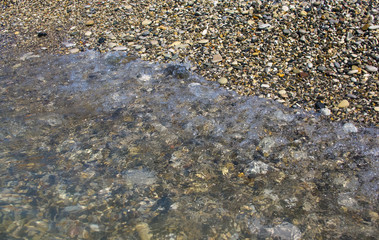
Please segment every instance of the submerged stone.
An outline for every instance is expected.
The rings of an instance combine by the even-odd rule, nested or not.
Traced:
[[[165,65],[141,61],[120,51],[104,54],[89,52],[59,57],[23,58],[22,67],[14,70],[15,61],[0,67],[0,86],[2,90],[0,110],[0,171],[1,229],[6,229],[5,237],[29,238],[19,221],[35,223],[42,220],[49,229],[42,237],[54,239],[58,236],[70,236],[88,239],[113,238],[169,239],[170,236],[191,239],[221,238],[225,235],[235,239],[256,238],[313,239],[318,238],[316,228],[331,237],[338,228],[341,235],[346,234],[358,239],[361,235],[370,238],[376,237],[377,226],[365,210],[378,208],[378,128],[360,128],[349,123],[343,124],[327,122],[315,114],[296,109],[290,109],[271,100],[242,96],[220,87],[219,82],[208,82],[189,71],[186,65],[173,63]],[[337,228],[330,229],[329,222],[339,219]],[[362,221],[351,221],[351,219],[369,219]],[[18,223],[10,227],[10,220]],[[30,229],[38,228],[31,224]]]

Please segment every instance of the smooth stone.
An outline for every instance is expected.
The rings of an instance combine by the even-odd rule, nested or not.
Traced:
[[[108,47],[111,48],[113,48],[117,46],[117,43],[111,42],[109,44],[108,42]]]
[[[64,42],[63,45],[67,48],[73,47],[77,44],[74,43]]]
[[[331,111],[327,108],[322,108],[320,111],[322,115],[326,116],[330,116],[331,115]]]
[[[227,78],[223,77],[222,77],[218,80],[219,84],[224,85],[228,82]]]
[[[347,123],[343,125],[343,130],[348,133],[354,133],[358,132],[358,130],[353,123]]]
[[[150,31],[147,30],[147,31],[142,32],[141,36],[145,37],[150,35]]]
[[[355,74],[359,72],[359,70],[355,69],[351,70],[347,73],[350,75]]]
[[[271,86],[267,84],[261,84],[261,87],[264,88],[269,88]]]
[[[365,24],[364,27],[363,25],[361,29],[364,31],[368,30],[370,26],[369,24]]]
[[[289,29],[284,29],[283,32],[284,34],[289,35],[291,33]]]
[[[89,20],[85,22],[86,27],[87,26],[91,26],[94,25],[95,21],[94,23],[94,20]]]
[[[345,108],[349,106],[349,102],[346,100],[342,100],[338,105],[337,107],[340,108]]]
[[[114,40],[117,38],[112,34],[109,34],[107,35],[109,39]]]
[[[373,30],[379,29],[379,25],[373,25],[368,28],[368,29]]]
[[[319,101],[315,103],[315,109],[321,109],[325,108],[325,104],[321,102],[320,103]]]
[[[260,24],[258,27],[258,29],[265,29],[271,27],[271,25],[269,24]]]
[[[310,75],[306,72],[300,72],[299,74],[301,78],[305,78],[309,76]]]
[[[374,110],[378,112],[379,112],[379,107],[374,107]]]
[[[158,45],[160,43],[156,40],[152,40],[149,42],[153,45]]]
[[[324,72],[327,68],[324,66],[319,66],[317,69],[322,72]]]
[[[303,10],[303,11],[300,12],[300,15],[305,16],[307,16],[307,12]]]
[[[86,31],[85,34],[86,37],[90,37],[92,34],[92,32],[90,31]]]
[[[289,11],[289,7],[285,5],[283,7],[282,5],[282,10],[285,12]]]
[[[348,41],[352,39],[354,37],[352,33],[350,32],[348,32],[346,38]]]
[[[117,46],[119,47],[114,47],[113,50],[116,51],[123,51],[127,50],[127,47],[123,46]]]
[[[150,25],[152,22],[153,21],[147,19],[143,21],[142,24],[144,26]]]
[[[209,40],[207,39],[201,39],[203,40],[199,40],[198,43],[203,44],[205,44],[209,42]]]
[[[288,96],[285,90],[281,90],[278,92],[280,96],[284,98],[288,97]]]
[[[45,32],[38,32],[37,36],[40,38],[42,37],[46,37],[47,35],[47,33]]]
[[[71,54],[78,53],[80,50],[77,48],[72,48],[74,49],[70,49],[69,51]]]
[[[25,54],[21,57],[20,56],[20,60],[24,61],[31,58],[37,58],[41,56],[37,55],[33,55],[35,54],[33,52],[29,52]]]
[[[340,68],[340,64],[338,62],[334,62],[334,66],[337,68]]]
[[[143,48],[143,46],[141,45],[136,45],[133,47],[137,50],[139,50]]]
[[[370,65],[366,65],[366,70],[369,72],[377,72],[378,70],[378,68]]]
[[[170,46],[171,47],[175,47],[182,44],[181,41],[177,41],[173,42]]]
[[[212,63],[216,63],[222,61],[223,59],[221,55],[217,54],[213,56]]]

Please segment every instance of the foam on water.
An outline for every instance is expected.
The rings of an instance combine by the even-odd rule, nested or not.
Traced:
[[[377,213],[379,161],[378,128],[358,128],[352,123],[341,124],[323,121],[316,115],[299,110],[288,109],[270,100],[240,96],[189,72],[183,64],[164,65],[132,60],[122,53],[114,52],[101,55],[93,51],[75,55],[32,59],[22,62],[22,67],[3,66],[0,71],[1,101],[0,149],[1,185],[0,201],[6,207],[21,196],[32,200],[24,215],[27,220],[39,212],[39,221],[55,222],[57,227],[50,231],[45,231],[43,236],[57,236],[75,232],[62,226],[70,219],[97,212],[108,212],[102,221],[93,222],[81,221],[77,229],[92,229],[92,237],[127,236],[134,239],[132,231],[126,231],[124,225],[147,223],[154,237],[161,240],[184,235],[191,239],[232,234],[235,239],[250,237],[278,237],[292,239],[338,236],[361,236],[371,237],[377,234]],[[2,211],[1,229],[13,219],[17,210]],[[53,198],[58,195],[59,202],[52,202],[40,195],[41,187]],[[6,230],[6,236],[28,237],[29,232],[16,233],[12,230]],[[64,209],[62,213],[49,218],[45,211]],[[358,218],[364,219],[365,229],[360,225],[354,220]],[[21,183],[29,189],[27,193],[18,190]]]

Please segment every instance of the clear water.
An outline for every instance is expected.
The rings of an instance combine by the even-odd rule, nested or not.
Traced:
[[[136,61],[119,52],[101,55],[94,52],[87,52],[77,55],[33,58],[3,66],[0,70],[1,103],[0,108],[0,238],[8,239],[268,239],[374,239],[378,234],[378,156],[379,152],[378,129],[358,128],[351,123],[340,124],[323,121],[316,115],[298,110],[288,109],[272,101],[250,97],[243,97],[219,87],[216,83],[208,82],[186,70],[188,66],[177,64],[165,65]]]

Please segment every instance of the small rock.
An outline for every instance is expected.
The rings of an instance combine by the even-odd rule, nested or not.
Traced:
[[[281,90],[278,92],[281,97],[284,98],[288,97],[288,96],[285,90]]]
[[[373,30],[379,29],[379,25],[373,25],[368,28],[368,29]]]
[[[283,7],[282,5],[282,10],[285,12],[289,11],[289,7],[285,5]]]
[[[352,70],[351,70],[347,73],[350,75],[358,73],[360,71],[358,69],[354,69]]]
[[[103,44],[106,40],[106,38],[102,37],[101,36],[98,40],[99,45],[100,44]]]
[[[288,29],[284,29],[283,32],[285,35],[289,35],[290,34],[290,30]]]
[[[199,40],[198,43],[203,44],[205,44],[209,42],[209,40],[207,39],[201,39],[203,40]]]
[[[143,21],[142,24],[144,26],[150,25],[152,22],[153,21],[147,19]]]
[[[264,88],[269,88],[271,86],[268,84],[261,84],[261,87]]]
[[[40,38],[42,37],[46,37],[47,35],[47,33],[43,32],[38,32],[37,36]]]
[[[330,116],[331,115],[331,111],[327,108],[322,108],[320,111],[322,115],[326,116]]]
[[[378,68],[370,65],[366,65],[366,70],[369,72],[377,72],[378,70]]]
[[[353,123],[346,123],[345,125],[344,123],[343,129],[345,132],[350,133],[354,133],[358,132],[358,130]]]
[[[85,22],[85,25],[88,26],[93,26],[95,22],[93,20],[89,20]]]
[[[337,107],[340,108],[345,108],[349,106],[349,102],[346,100],[342,100],[338,105]]]
[[[222,77],[218,80],[219,84],[224,85],[228,82],[227,78],[223,77]]]
[[[355,99],[357,98],[357,96],[353,94],[347,94],[347,97]]]
[[[328,69],[324,66],[319,66],[317,69],[322,72],[323,72]]]
[[[95,232],[99,232],[100,230],[99,225],[97,224],[90,224],[89,226],[91,230]]]
[[[212,63],[216,63],[222,61],[223,59],[221,55],[219,54],[217,54],[213,56]]]
[[[77,44],[74,43],[64,42],[63,45],[67,48],[73,47]]]
[[[150,41],[151,45],[157,45],[160,43],[156,40],[152,40]]]
[[[377,112],[379,112],[379,107],[377,106],[378,107],[374,107],[374,110]]]
[[[111,48],[113,48],[117,46],[117,43],[111,42],[109,44],[108,42],[108,47]]]
[[[370,26],[369,24],[365,24],[364,27],[363,25],[361,29],[364,31],[368,30]]]
[[[124,41],[129,42],[133,42],[135,39],[135,37],[130,35],[126,35],[128,36],[125,36]]]
[[[77,48],[72,48],[74,49],[70,49],[69,52],[72,54],[78,53],[80,50]]]
[[[268,28],[272,26],[269,24],[259,24],[258,29],[262,30]]]
[[[127,50],[127,47],[123,46],[117,46],[119,47],[114,47],[113,50],[116,51],[123,51]]]
[[[354,36],[353,35],[351,32],[348,32],[346,38],[347,41],[351,40]]]
[[[320,102],[316,102],[315,105],[315,109],[321,109],[325,108],[325,104],[324,104]]]
[[[147,31],[142,32],[141,36],[145,37],[150,35],[150,31],[146,30]]]
[[[307,12],[303,10],[303,11],[300,12],[300,15],[305,16],[307,16]]]
[[[301,78],[305,78],[309,76],[310,75],[306,72],[300,72],[299,75]]]
[[[86,37],[90,37],[92,34],[92,32],[90,31],[86,31],[85,34]]]

